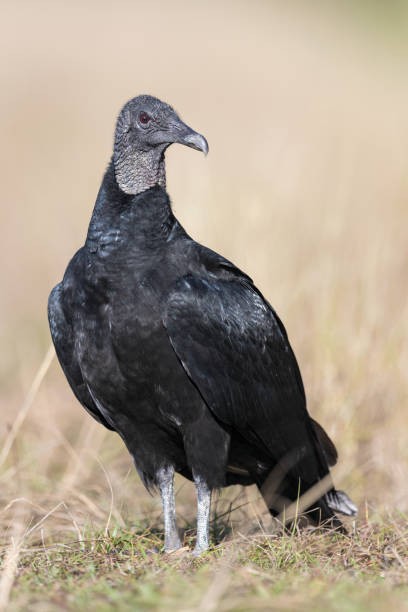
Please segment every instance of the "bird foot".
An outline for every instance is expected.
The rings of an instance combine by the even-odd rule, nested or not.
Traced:
[[[176,538],[172,538],[165,542],[164,551],[166,553],[173,553],[183,548],[183,545],[178,537],[174,537]]]
[[[192,552],[192,556],[196,557],[200,557],[201,555],[207,551],[208,551],[209,547],[207,546],[196,546]]]

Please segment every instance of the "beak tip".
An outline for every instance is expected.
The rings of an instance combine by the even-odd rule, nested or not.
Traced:
[[[183,140],[183,144],[184,144],[202,152],[206,157],[209,151],[208,141],[200,134],[194,132],[186,136]]]

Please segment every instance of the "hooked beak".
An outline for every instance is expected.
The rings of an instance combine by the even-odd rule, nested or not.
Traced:
[[[187,125],[180,121],[177,126],[177,130],[174,142],[185,145],[194,149],[202,152],[207,155],[209,148],[207,141],[202,135],[198,133],[193,130]]]

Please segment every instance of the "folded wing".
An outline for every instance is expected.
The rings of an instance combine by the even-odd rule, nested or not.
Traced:
[[[168,300],[164,321],[172,345],[183,366],[216,418],[238,432],[252,445],[270,458],[272,466],[283,461],[289,466],[288,475],[296,488],[300,485],[300,492],[307,489],[329,473],[326,457],[306,408],[305,396],[298,366],[283,326],[270,306],[246,276],[242,276],[231,264],[231,270],[198,274],[189,274],[179,280]]]

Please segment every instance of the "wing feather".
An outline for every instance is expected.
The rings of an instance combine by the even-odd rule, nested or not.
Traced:
[[[62,287],[60,283],[51,292],[48,303],[48,316],[52,338],[59,361],[73,392],[79,401],[88,412],[99,422],[112,431],[114,429],[107,421],[96,404],[84,379],[76,356],[72,329],[65,317],[61,300]]]
[[[190,274],[179,279],[168,300],[163,322],[167,330],[172,345],[183,366],[217,419],[236,430],[250,442],[268,453],[274,463],[289,458],[294,473],[307,487],[329,473],[328,466],[307,411],[304,390],[298,366],[283,326],[273,310],[247,277],[240,277],[236,269],[234,274],[217,278],[215,274],[207,275]]]

